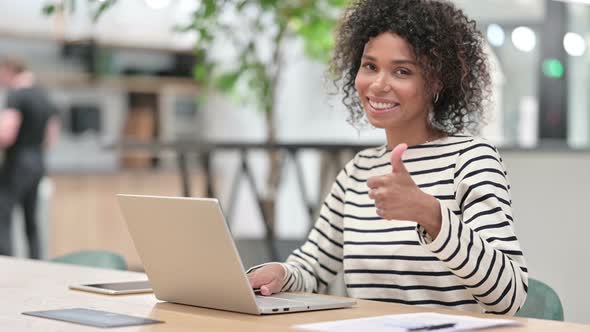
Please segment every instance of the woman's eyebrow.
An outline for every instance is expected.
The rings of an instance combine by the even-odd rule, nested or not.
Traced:
[[[402,59],[395,59],[390,62],[393,64],[407,64],[416,65],[416,62],[412,60]]]
[[[399,65],[400,64],[407,64],[416,65],[416,62],[412,60],[406,59],[395,59],[390,61],[393,64]],[[376,58],[370,55],[363,55],[362,58],[363,58],[370,61],[376,62],[377,60]]]

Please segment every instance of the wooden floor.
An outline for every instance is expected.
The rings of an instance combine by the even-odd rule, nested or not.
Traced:
[[[102,249],[111,250],[122,254],[126,259],[131,270],[141,270],[141,265],[116,204],[115,193],[162,195],[169,195],[176,196],[180,195],[180,182],[175,171],[131,171],[113,174],[82,174],[50,175],[55,190],[51,196],[51,221],[49,227],[49,244],[48,253],[50,258],[83,249]],[[196,175],[192,177],[193,196],[202,195],[202,182],[200,176]]]

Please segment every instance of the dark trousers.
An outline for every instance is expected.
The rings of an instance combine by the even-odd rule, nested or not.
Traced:
[[[22,207],[24,216],[25,226],[25,232],[28,244],[30,257],[36,259],[40,259],[40,238],[38,229],[37,210],[38,196],[37,194],[40,181],[44,175],[43,158],[42,153],[35,150],[9,154],[6,158],[0,170],[0,255],[13,255],[12,248],[13,244],[12,237],[12,214],[14,207],[18,205]]]

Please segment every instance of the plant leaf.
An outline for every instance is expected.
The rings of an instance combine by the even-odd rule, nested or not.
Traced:
[[[43,14],[48,16],[53,14],[56,10],[56,5],[52,3],[53,4],[46,4],[42,9]]]

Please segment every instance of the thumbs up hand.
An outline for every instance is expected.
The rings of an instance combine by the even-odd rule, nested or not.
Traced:
[[[395,174],[406,174],[411,181],[411,178],[409,178],[409,173],[406,169],[404,164],[402,160],[402,156],[405,151],[406,151],[408,147],[405,143],[403,143],[398,145],[392,150],[391,157],[392,173]]]
[[[407,144],[399,144],[393,150],[391,154],[391,160],[392,172],[386,175],[371,177],[366,181],[369,188],[369,197],[374,200],[377,211],[377,215],[387,220],[405,220],[414,221],[422,225],[431,236],[435,238],[439,231],[441,222],[440,205],[436,198],[425,193],[416,185],[406,168],[402,159],[402,155],[407,149]]]
[[[369,188],[369,197],[374,200],[378,215],[383,218],[389,220],[393,219],[406,220],[412,220],[411,215],[412,205],[412,199],[422,193],[410,176],[402,160],[402,155],[407,149],[407,144],[399,144],[392,150],[391,157],[392,173],[381,176],[371,177],[366,181]]]

